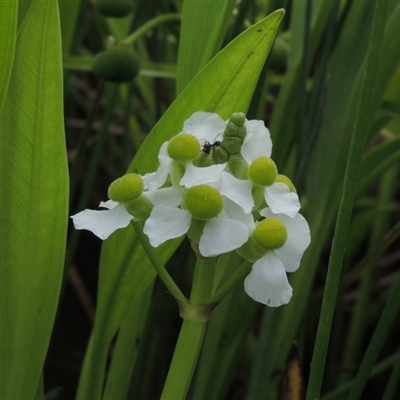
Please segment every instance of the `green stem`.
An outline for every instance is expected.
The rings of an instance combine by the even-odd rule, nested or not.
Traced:
[[[161,396],[161,400],[183,400],[186,398],[201,348],[206,328],[206,323],[184,319],[169,371],[163,391]]]
[[[203,258],[196,252],[196,262],[190,299],[190,304],[183,304],[179,302],[180,312],[183,322],[166,381],[161,399],[172,399],[177,400],[186,398],[201,349],[208,319],[212,311],[213,307],[208,304],[208,299],[211,293],[214,276],[216,258]]]
[[[230,293],[238,284],[244,280],[246,276],[250,273],[251,269],[251,264],[249,261],[245,260],[227,283],[224,285],[208,299],[208,303],[218,303]]]
[[[160,278],[163,282],[167,288],[171,295],[173,295],[176,299],[185,304],[189,304],[187,299],[182,292],[175,282],[169,274],[165,267],[160,263],[158,258],[153,248],[150,244],[147,236],[143,233],[143,229],[141,223],[136,221],[130,221],[140,242],[149,259],[157,272]]]
[[[122,41],[126,44],[131,44],[133,43],[143,36],[149,31],[158,25],[167,22],[180,20],[182,15],[178,14],[170,13],[172,14],[166,14],[158,16],[144,24],[138,29],[125,39]]]
[[[190,301],[191,305],[203,304],[210,301],[208,301],[211,293],[213,282],[216,260],[216,258],[204,258],[197,254],[197,257],[193,279]]]

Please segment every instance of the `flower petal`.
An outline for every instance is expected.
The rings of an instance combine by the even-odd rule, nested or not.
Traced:
[[[179,205],[182,199],[182,195],[180,191],[179,191],[174,187],[160,188],[162,189],[153,190],[143,194],[143,196],[147,198],[153,205],[159,205],[163,204],[169,206],[175,207]]]
[[[281,260],[287,272],[293,272],[297,270],[304,252],[309,245],[311,240],[310,231],[308,224],[304,217],[298,213],[294,218],[292,218],[282,214],[277,217],[285,224],[288,233],[288,237],[285,245],[275,251],[276,256]]]
[[[291,192],[286,184],[279,182],[277,182],[272,185],[265,188],[265,199],[268,205],[274,214],[278,214],[282,213],[293,217],[297,214],[300,209],[300,204],[298,196],[296,192]]]
[[[222,173],[226,167],[226,163],[222,164],[213,165],[206,167],[197,167],[190,163],[186,167],[185,173],[181,179],[180,184],[188,188],[196,185],[205,184],[218,181],[222,178]]]
[[[123,204],[108,201],[99,205],[109,208],[108,210],[94,210],[86,209],[79,213],[72,216],[71,215],[75,228],[79,230],[84,229],[89,230],[101,239],[104,240],[108,238],[113,232],[121,228],[128,226],[130,222],[134,217],[127,212]]]
[[[213,143],[218,137],[222,135],[225,129],[226,125],[220,116],[214,113],[200,111],[194,113],[191,117],[184,122],[183,129],[182,133],[188,133],[193,135],[201,141],[207,141]]]
[[[241,153],[246,162],[250,164],[253,161],[259,157],[270,157],[272,150],[272,142],[270,136],[269,130],[265,126],[264,121],[258,120],[246,120],[245,125],[247,129],[247,133],[245,138],[241,149]]]
[[[244,287],[247,294],[256,301],[271,307],[277,307],[288,303],[292,296],[292,289],[288,281],[285,270],[280,260],[271,252],[252,265],[252,270],[245,280],[244,283]]]
[[[199,252],[205,257],[212,257],[235,250],[244,244],[247,240],[249,236],[249,230],[247,226],[238,221],[229,219],[216,217],[206,222],[199,244]]]
[[[157,247],[161,244],[170,239],[176,238],[181,236],[187,232],[190,226],[191,221],[191,217],[188,211],[173,207],[162,205],[156,205],[153,209],[148,219],[146,220],[143,231],[149,238],[150,243],[153,247]]]
[[[249,180],[240,180],[236,178],[227,172],[222,172],[222,182],[221,193],[230,199],[241,207],[245,213],[250,213],[254,205],[254,200],[252,196],[252,182]]]
[[[251,213],[245,213],[242,207],[237,204],[233,201],[228,198],[224,198],[224,209],[218,217],[231,219],[236,220],[240,222],[248,227],[250,233],[252,232],[255,226],[254,218]]]

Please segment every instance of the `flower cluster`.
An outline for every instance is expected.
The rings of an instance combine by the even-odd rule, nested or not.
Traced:
[[[236,250],[244,258],[254,263],[251,272],[245,280],[245,290],[254,300],[270,306],[277,306],[288,303],[292,295],[292,289],[287,279],[286,272],[294,272],[299,266],[301,257],[310,242],[310,234],[307,222],[299,213],[300,203],[294,186],[288,177],[279,174],[276,166],[271,158],[272,144],[269,132],[262,121],[248,120],[243,113],[232,114],[227,122],[215,113],[196,112],[183,124],[183,131],[161,146],[158,157],[159,165],[157,171],[146,175],[128,174],[114,181],[109,188],[109,201],[99,204],[107,210],[85,210],[72,217],[76,229],[88,229],[104,240],[116,230],[127,226],[132,219],[145,222],[143,230],[154,248],[167,241],[187,234],[193,246],[204,257],[213,257]]]

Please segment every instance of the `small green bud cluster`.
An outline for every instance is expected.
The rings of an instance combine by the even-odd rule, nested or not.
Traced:
[[[118,18],[122,18],[127,16],[133,12],[133,0],[95,0],[95,6],[97,10],[101,14],[106,17]]]
[[[127,83],[133,80],[138,75],[140,68],[140,63],[134,51],[128,46],[124,44],[116,44],[108,47],[106,50],[99,53],[94,57],[92,65],[92,70],[95,75],[100,78],[103,78],[107,81],[114,83]]]
[[[218,163],[222,163],[228,161],[231,155],[239,153],[243,143],[247,131],[245,126],[246,118],[245,114],[241,113],[235,113],[230,116],[224,132],[223,139],[220,143],[220,146],[214,151],[213,156],[214,160]]]

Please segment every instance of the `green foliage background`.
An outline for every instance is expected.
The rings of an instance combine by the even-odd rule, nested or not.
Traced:
[[[101,16],[93,2],[80,0],[1,2],[0,7],[0,128],[0,399],[63,398],[97,399],[158,398],[162,390],[180,325],[177,307],[161,285],[130,227],[113,234],[102,246],[90,233],[70,229],[67,240],[68,216],[106,200],[107,186],[127,170],[145,173],[156,169],[159,145],[179,132],[185,119],[197,110],[214,111],[226,119],[232,112],[245,111],[248,118],[264,120],[274,140],[273,157],[282,172],[293,178],[302,201],[302,211],[311,225],[312,241],[298,272],[289,277],[295,293],[289,305],[275,310],[253,303],[239,286],[216,308],[211,319],[190,394],[193,399],[295,399],[289,389],[308,398],[359,398],[368,393],[376,398],[391,399],[399,395],[400,364],[398,330],[400,295],[398,264],[399,223],[400,93],[399,45],[400,4],[388,1],[256,1],[134,1],[132,14],[120,19]],[[91,72],[92,57],[104,50],[109,35],[132,46],[142,64],[139,76],[129,84],[109,84],[95,78]],[[184,291],[190,291],[193,261],[187,241],[173,240],[156,251]],[[303,375],[303,389],[290,385],[288,356],[299,361]]]

